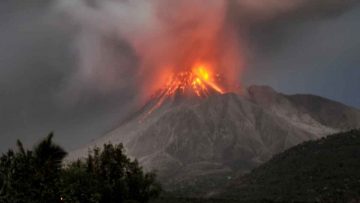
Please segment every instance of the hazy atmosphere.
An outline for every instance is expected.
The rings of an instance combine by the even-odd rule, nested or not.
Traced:
[[[4,151],[15,144],[16,139],[21,139],[27,144],[32,144],[50,132],[55,132],[55,140],[70,150],[78,147],[114,128],[129,112],[134,111],[151,92],[148,91],[157,79],[156,71],[164,64],[163,57],[172,58],[165,64],[180,60],[173,52],[181,42],[176,37],[168,37],[163,30],[193,29],[188,23],[198,25],[196,31],[199,35],[209,30],[227,30],[226,35],[221,35],[224,40],[215,43],[225,50],[235,50],[230,54],[225,51],[221,54],[222,61],[231,60],[237,68],[231,80],[236,80],[241,88],[254,84],[272,86],[275,90],[288,94],[306,93],[314,94],[335,100],[360,109],[360,25],[360,7],[355,0],[320,0],[315,3],[311,0],[281,1],[277,4],[269,0],[269,4],[254,0],[238,0],[220,1],[210,0],[204,5],[187,0],[182,5],[165,4],[166,0],[158,0],[151,3],[144,1],[122,1],[70,0],[66,1],[34,0],[1,0],[0,5],[0,151]],[[183,19],[166,22],[153,16],[160,10],[175,11],[171,14],[182,16],[182,12],[190,10],[194,14]],[[147,37],[159,32],[164,38],[149,41]],[[210,16],[211,22],[200,17],[206,14]],[[207,36],[209,41],[213,42],[211,33]],[[144,80],[142,75],[151,75]],[[181,33],[186,36],[187,32]]]

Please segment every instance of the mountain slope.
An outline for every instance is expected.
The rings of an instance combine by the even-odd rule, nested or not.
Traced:
[[[301,144],[286,151],[276,156],[272,159],[254,170],[249,174],[235,180],[230,184],[227,187],[219,196],[234,199],[238,199],[244,201],[255,201],[266,200],[286,202],[292,201],[307,202],[339,202],[360,201],[360,130],[354,130],[349,132],[332,135],[316,141],[311,141]]]
[[[234,93],[222,94],[214,94],[204,99],[180,98],[163,102],[157,109],[148,113],[158,102],[156,97],[139,112],[108,134],[99,138],[89,145],[70,154],[69,160],[87,155],[88,148],[110,142],[115,143],[124,143],[128,154],[138,159],[147,170],[157,170],[160,179],[168,190],[178,190],[193,185],[202,184],[209,187],[204,192],[219,183],[225,183],[239,174],[245,173],[268,160],[274,155],[302,142],[314,139],[349,128],[360,127],[360,123],[353,122],[360,117],[360,111],[334,102],[333,108],[338,109],[340,113],[335,115],[325,107],[322,112],[310,111],[306,104],[294,101],[293,97],[278,93],[269,87],[259,86],[251,86],[245,95],[239,95]],[[349,112],[347,119],[342,121],[344,125],[337,126],[331,123],[335,119],[342,120],[342,111]],[[333,117],[329,123],[322,118]],[[209,183],[209,179],[215,181]]]
[[[350,129],[355,126],[359,126],[360,120],[360,115],[352,108],[337,102],[332,101],[318,96],[312,95],[294,95],[290,96],[286,96],[289,100],[305,112],[306,112],[322,124],[328,126],[339,129]]]

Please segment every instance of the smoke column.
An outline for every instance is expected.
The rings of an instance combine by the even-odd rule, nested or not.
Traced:
[[[241,84],[241,73],[246,64],[246,60],[249,53],[247,36],[251,35],[251,28],[259,24],[265,23],[285,15],[291,16],[293,12],[300,16],[304,13],[308,16],[312,12],[318,15],[342,8],[354,1],[322,0],[315,2],[308,0],[202,0],[183,0],[179,1],[161,0],[62,0],[57,3],[56,8],[66,15],[78,28],[77,46],[79,61],[79,68],[73,80],[86,86],[92,86],[102,91],[111,91],[125,88],[129,83],[134,83],[138,89],[142,99],[146,98],[163,86],[169,75],[182,70],[199,61],[211,63],[217,73],[223,75],[226,88],[230,89]]]
[[[131,77],[139,87],[142,97],[145,98],[164,85],[170,74],[180,71],[198,61],[205,61],[212,64],[216,71],[224,76],[226,85],[229,86],[237,83],[242,67],[241,47],[235,32],[227,22],[228,1],[204,0],[195,1],[191,0],[173,1],[163,0],[147,1],[143,0],[131,1],[75,1],[71,0],[58,5],[70,15],[81,27],[78,38],[79,62],[79,71],[76,75],[76,80],[82,80],[96,82],[103,90],[117,88],[130,79],[122,74],[130,69],[134,69]],[[124,52],[124,50],[115,50],[106,45],[105,39],[113,43],[125,42],[129,45],[139,61],[136,67],[129,67],[127,59],[123,57],[117,58],[120,54],[115,52]],[[122,69],[120,71],[113,69]]]

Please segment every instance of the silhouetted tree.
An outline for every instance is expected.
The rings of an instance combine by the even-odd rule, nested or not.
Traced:
[[[0,160],[0,177],[1,181],[0,202],[9,202],[13,203],[20,202],[59,202],[59,191],[58,184],[61,167],[61,163],[66,154],[66,152],[60,147],[52,142],[53,134],[50,134],[35,147],[33,151],[25,150],[21,142],[17,140],[17,151],[10,150],[5,154],[3,154]]]
[[[112,203],[133,202],[144,203],[158,196],[161,190],[160,185],[156,182],[154,173],[145,173],[139,165],[137,161],[131,161],[124,153],[124,149],[122,145],[117,145],[105,144],[102,150],[97,148],[90,152],[87,159],[71,162],[63,168],[62,162],[67,153],[62,148],[52,142],[53,134],[50,134],[31,150],[25,150],[22,143],[18,141],[16,151],[10,150],[1,156],[0,161],[0,203],[22,203],[49,202],[54,203],[59,202],[98,203]]]
[[[59,201],[60,194],[58,185],[59,181],[60,174],[62,167],[62,162],[67,153],[59,146],[52,142],[53,134],[51,134],[37,145],[34,149],[34,167],[36,170],[34,175],[37,183],[39,184],[38,186],[41,191],[38,198],[47,202],[54,202]]]
[[[62,183],[68,187],[63,187],[63,195],[65,202],[105,202],[113,203],[129,202],[129,201],[142,203],[147,202],[151,199],[156,197],[160,194],[161,188],[159,184],[155,180],[155,175],[152,173],[144,173],[136,160],[132,162],[124,153],[123,145],[117,145],[105,144],[102,150],[95,148],[84,161],[78,161],[69,165],[64,171]]]
[[[101,186],[102,188],[101,182],[98,181],[94,174],[90,173],[89,172],[84,162],[78,161],[68,165],[62,172],[61,187],[61,191],[62,193],[61,198],[66,202],[91,203],[95,203],[100,202],[101,194]]]

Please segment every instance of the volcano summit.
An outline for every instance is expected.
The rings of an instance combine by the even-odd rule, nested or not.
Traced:
[[[167,189],[181,189],[193,184],[206,184],[207,187],[216,186],[217,182],[225,182],[240,174],[246,173],[251,169],[268,160],[274,155],[304,141],[315,139],[337,132],[349,129],[360,128],[360,111],[337,102],[311,95],[287,95],[279,93],[266,86],[250,86],[243,95],[235,93],[222,93],[216,92],[205,97],[190,97],[179,94],[175,97],[164,97],[164,91],[150,101],[138,112],[130,117],[117,128],[86,146],[70,154],[69,159],[79,158],[85,156],[89,148],[100,146],[104,143],[123,143],[129,155],[138,159],[145,169],[158,171],[159,179]]]

